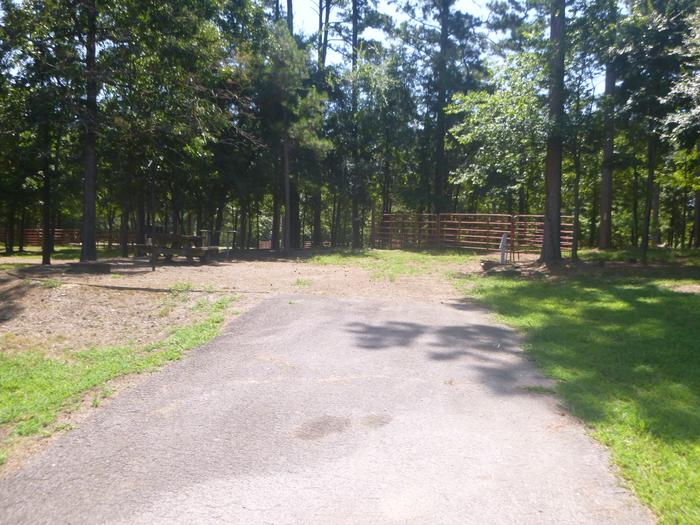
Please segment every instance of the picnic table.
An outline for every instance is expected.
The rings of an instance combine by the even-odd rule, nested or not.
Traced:
[[[188,262],[193,262],[194,258],[198,257],[202,263],[206,262],[210,255],[216,255],[219,251],[219,246],[202,246],[202,237],[191,235],[161,234],[155,234],[151,237],[146,239],[146,245],[138,245],[149,257],[152,269],[154,271],[159,257],[162,256],[168,261],[172,260],[173,256],[183,256],[187,258]]]

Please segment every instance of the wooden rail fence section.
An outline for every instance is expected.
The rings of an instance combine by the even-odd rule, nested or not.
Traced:
[[[372,245],[379,248],[432,248],[439,247],[489,251],[498,251],[503,234],[508,234],[508,246],[512,260],[522,253],[539,253],[543,242],[544,215],[524,215],[469,213],[445,213],[441,214],[423,213],[415,214],[395,213],[383,215],[381,221],[373,231]],[[571,252],[573,237],[573,216],[563,215],[561,225],[561,248],[563,252]]]
[[[54,231],[54,244],[58,245],[79,244],[81,234],[79,229],[62,229],[56,228]],[[28,246],[41,246],[43,238],[43,229],[38,229],[28,228],[24,230],[24,244]],[[110,236],[108,232],[97,232],[97,242],[106,244],[109,240]],[[111,236],[114,244],[119,244],[119,231],[114,231]],[[6,230],[0,227],[0,242],[4,242],[6,238]],[[130,233],[128,238],[131,245],[135,242],[135,234]],[[19,242],[20,231],[16,230],[14,238],[15,243]]]

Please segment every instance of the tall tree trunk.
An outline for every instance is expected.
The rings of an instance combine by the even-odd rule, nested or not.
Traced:
[[[335,247],[338,245],[340,228],[341,214],[341,209],[342,199],[339,190],[334,198],[333,215],[331,233],[331,246]]]
[[[271,244],[271,250],[280,250],[280,222],[281,202],[279,188],[275,187],[273,190],[273,214],[272,221]]]
[[[284,204],[285,208],[284,213],[283,236],[283,252],[288,256],[291,252],[291,209],[290,180],[289,157],[289,150],[287,129],[288,127],[286,114],[284,126],[285,131],[282,144],[282,159],[284,190]]]
[[[601,174],[600,209],[599,248],[606,249],[611,248],[612,238],[612,213],[613,191],[613,169],[615,126],[614,116],[615,112],[614,99],[616,76],[612,66],[608,64],[605,71],[604,116],[604,142]]]
[[[449,4],[447,0],[438,0],[440,30],[439,45],[436,69],[436,109],[435,144],[435,170],[433,184],[433,208],[435,213],[441,213],[445,211],[448,201],[446,201],[447,164],[445,152],[445,137],[447,129],[445,110],[447,102],[447,56],[449,41]]]
[[[654,246],[657,246],[661,244],[660,210],[660,187],[658,183],[655,183],[653,189],[652,213],[651,226],[651,241]]]
[[[24,252],[25,238],[26,214],[26,209],[23,204],[21,209],[20,218],[20,222],[18,236],[18,251],[20,254]]]
[[[129,210],[128,206],[124,204],[121,211],[120,226],[120,253],[122,257],[128,257],[128,235],[129,227],[128,229]]]
[[[361,231],[360,233],[361,220],[359,215],[360,199],[364,189],[362,180],[363,176],[358,167],[359,161],[359,132],[357,119],[358,103],[358,87],[355,75],[357,69],[358,53],[359,17],[359,0],[352,0],[352,53],[351,58],[353,75],[352,80],[351,106],[353,129],[353,147],[352,152],[353,160],[352,167],[353,171],[352,176],[353,183],[352,188],[351,218],[352,224],[352,248],[357,249],[361,247]]]
[[[96,240],[96,188],[97,166],[96,141],[97,133],[97,105],[98,85],[96,59],[97,13],[96,0],[83,0],[83,6],[86,12],[87,22],[85,66],[86,82],[86,103],[84,125],[84,199],[83,220],[81,242],[81,261],[93,261],[97,259]]]
[[[360,228],[361,220],[359,212],[359,200],[356,195],[353,195],[351,204],[352,226],[352,249],[358,249],[362,246],[361,239],[361,230]]]
[[[596,240],[596,235],[597,229],[596,229],[598,213],[597,207],[598,203],[598,190],[594,186],[591,202],[591,208],[589,218],[589,234],[588,243],[589,247],[595,246]]]
[[[700,248],[700,190],[696,190],[694,198],[694,205],[693,238],[693,247]]]
[[[327,49],[328,29],[331,4],[331,0],[319,0],[318,5],[319,8],[318,47],[317,51],[318,55],[319,79],[321,83],[325,83],[325,65]],[[317,183],[313,191],[312,199],[313,213],[312,238],[312,246],[316,247],[320,247],[322,243],[322,178],[323,174],[321,164],[318,162],[317,176]]]
[[[700,248],[700,187],[695,191],[694,200],[694,209],[693,232],[692,243],[695,248]],[[696,179],[700,182],[700,163],[696,163]],[[700,157],[700,141],[697,142],[696,147],[698,153],[698,157]]]
[[[391,174],[390,163],[388,158],[388,154],[385,153],[384,169],[382,187],[382,213],[385,214],[391,213],[391,185],[392,183],[391,178]]]
[[[14,253],[15,236],[16,226],[16,214],[15,209],[13,205],[8,203],[6,212],[5,235],[5,253],[9,255]]]
[[[137,194],[136,198],[137,202],[136,209],[135,232],[135,241],[137,245],[144,245],[146,241],[146,221],[145,198],[143,189],[140,189]],[[139,256],[143,255],[143,250],[140,248],[136,248],[135,253]]]
[[[655,175],[657,152],[657,146],[658,138],[653,133],[648,136],[647,153],[647,184],[645,202],[644,220],[643,225],[641,251],[641,259],[643,264],[647,264],[650,235],[651,219],[653,201],[653,197],[655,186]]]
[[[293,249],[301,249],[301,232],[300,209],[300,196],[298,187],[295,180],[290,179],[290,240],[290,247]]]
[[[633,248],[637,248],[639,243],[639,217],[638,206],[639,180],[636,164],[636,160],[633,173],[632,194],[632,217],[631,240]]]
[[[107,212],[108,238],[108,249],[111,250],[113,242],[113,231],[115,214],[114,210],[112,206],[108,206]]]
[[[322,243],[322,199],[320,186],[314,190],[312,201],[313,201],[313,224],[312,245],[315,247],[320,247]]]
[[[294,32],[293,13],[293,0],[287,0],[287,26],[290,33],[293,37]]]
[[[246,249],[247,245],[248,219],[247,210],[247,206],[241,203],[240,210],[240,219],[238,227],[238,237],[239,235],[238,244],[240,249],[242,250]]]
[[[324,68],[325,67],[328,45],[328,39],[330,23],[330,15],[332,4],[332,0],[325,0],[325,18],[323,27],[322,31],[323,35],[321,48],[320,61]]]
[[[572,250],[572,260],[578,260],[578,250],[580,231],[580,210],[581,204],[580,193],[580,189],[581,171],[582,173],[580,154],[577,142],[574,147],[574,165],[575,175],[573,191],[574,195],[574,216],[573,227]]]
[[[247,207],[248,228],[246,238],[246,244],[245,249],[249,249],[251,241],[253,237],[253,219],[252,221],[253,214],[250,202]]]
[[[560,232],[561,226],[561,185],[563,146],[562,134],[564,99],[565,20],[565,0],[553,0],[550,22],[550,39],[551,51],[549,101],[549,116],[551,123],[551,128],[548,135],[547,142],[545,181],[545,209],[543,242],[541,254],[541,260],[546,263],[555,263],[561,260]]]
[[[681,194],[679,205],[680,211],[680,219],[681,223],[679,229],[680,238],[679,241],[680,248],[682,249],[686,246],[687,223],[689,207],[689,200],[687,191],[683,190]]]
[[[42,169],[43,173],[42,182],[42,198],[43,202],[42,207],[42,265],[51,265],[51,258],[53,251],[53,245],[52,210],[52,170],[50,154],[50,149],[51,137],[48,122],[42,123],[40,132],[41,138]]]
[[[674,191],[672,196],[671,203],[671,211],[669,219],[669,226],[667,236],[667,244],[669,248],[675,248],[674,243],[676,238],[675,231],[677,227],[678,221],[678,213],[677,208],[678,200],[676,192]]]

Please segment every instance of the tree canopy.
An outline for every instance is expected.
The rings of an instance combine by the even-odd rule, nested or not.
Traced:
[[[126,255],[129,243],[143,244],[150,232],[236,231],[237,246],[248,249],[269,240],[272,248],[297,249],[306,244],[363,247],[383,212],[495,212],[546,215],[544,260],[558,260],[559,215],[575,215],[575,246],[648,246],[700,247],[700,8],[695,0],[611,0],[491,1],[487,18],[459,10],[453,0],[404,0],[385,4],[364,0],[318,0],[318,28],[312,35],[295,32],[292,1],[171,0],[167,2],[120,0],[3,0],[0,5],[0,219],[7,253],[22,248],[24,228],[43,228],[44,263],[50,263],[54,228],[81,228],[84,260],[94,259],[97,240],[118,239]]]

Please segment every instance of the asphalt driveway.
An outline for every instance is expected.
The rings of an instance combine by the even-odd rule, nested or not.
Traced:
[[[556,400],[531,388],[549,385],[523,356],[515,335],[466,302],[440,305],[389,301],[383,302],[298,296],[270,299],[234,321],[219,338],[126,391],[71,432],[64,435],[12,477],[0,481],[0,523],[192,523],[217,522],[252,524],[426,523],[651,524],[651,515],[623,488],[613,473],[606,452],[586,435],[582,425],[558,407]]]

